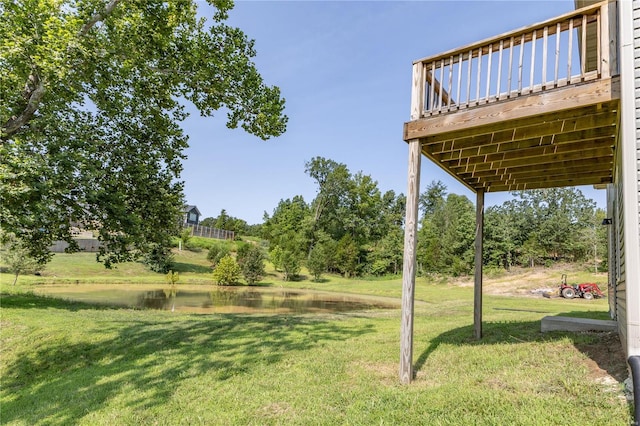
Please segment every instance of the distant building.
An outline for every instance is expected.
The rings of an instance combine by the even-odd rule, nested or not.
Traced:
[[[201,214],[198,209],[195,205],[185,205],[183,209],[184,224],[194,225],[198,225]]]

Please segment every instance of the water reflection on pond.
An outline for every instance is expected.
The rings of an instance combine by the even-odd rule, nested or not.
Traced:
[[[180,288],[180,286],[165,286],[156,288],[107,285],[103,286],[91,285],[81,286],[53,286],[40,288],[37,292],[67,299],[95,303],[113,304],[130,307],[200,313],[316,313],[343,312],[370,309],[390,309],[397,308],[398,304],[392,301],[334,293],[307,290],[279,289],[263,287],[232,287]]]

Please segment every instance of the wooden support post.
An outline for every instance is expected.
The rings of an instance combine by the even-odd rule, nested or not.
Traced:
[[[475,254],[474,297],[474,329],[476,339],[482,339],[482,269],[483,249],[484,193],[484,189],[477,189],[476,214]]]
[[[401,325],[400,372],[400,379],[402,384],[409,384],[413,378],[413,330],[414,308],[415,277],[416,273],[415,265],[416,261],[417,230],[421,156],[421,145],[419,139],[409,141],[408,190],[406,200],[406,211],[403,264],[403,279]]]

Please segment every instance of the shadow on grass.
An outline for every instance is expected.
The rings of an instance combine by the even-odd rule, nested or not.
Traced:
[[[173,262],[173,266],[172,270],[175,272],[184,273],[190,273],[207,274],[212,272],[212,268],[207,266],[194,264],[190,263],[180,262]]]
[[[575,332],[561,331],[541,332],[541,321],[510,321],[508,322],[483,322],[483,337],[478,341],[474,336],[474,326],[470,325],[453,329],[441,334],[431,341],[429,345],[419,356],[414,364],[414,374],[421,370],[429,357],[441,344],[464,346],[480,346],[493,344],[543,342],[570,338],[574,346],[594,362],[601,369],[621,383],[627,378],[627,370],[626,363],[618,335],[612,332]],[[557,315],[581,318],[606,319],[597,313],[576,311]]]
[[[63,309],[71,311],[88,310],[86,309],[99,310],[115,310],[124,308],[120,305],[95,304],[78,301],[74,301],[57,297],[44,295],[37,295],[33,293],[27,292],[26,293],[10,294],[0,294],[1,304],[3,309],[41,309],[48,308]]]
[[[265,365],[276,367],[281,360],[329,341],[343,341],[375,331],[372,325],[328,322],[317,317],[254,315],[222,315],[167,317],[145,314],[142,310],[139,315],[124,315],[94,316],[87,324],[97,330],[81,332],[74,340],[63,330],[47,338],[46,343],[30,346],[24,353],[16,354],[14,361],[5,364],[3,383],[2,423],[23,422],[30,424],[45,422],[49,424],[76,424],[90,412],[110,408],[111,400],[124,397],[133,411],[161,407],[170,400],[181,382],[192,379],[204,380],[210,386],[250,372]],[[84,304],[72,303],[25,294],[4,296],[2,301],[3,309],[30,307],[44,309],[51,307],[74,310],[88,307]]]

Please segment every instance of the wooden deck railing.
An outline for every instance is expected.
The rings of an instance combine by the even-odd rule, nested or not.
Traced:
[[[223,230],[200,225],[196,225],[192,224],[184,223],[183,226],[190,229],[193,236],[198,236],[202,237],[219,239],[226,240],[233,240],[235,236],[234,231]]]
[[[615,73],[615,54],[610,45],[615,46],[615,32],[609,29],[610,3],[603,2],[571,12],[550,20],[514,31],[441,54],[416,61],[413,66],[413,82],[411,120],[502,100],[601,78],[606,78]]]

